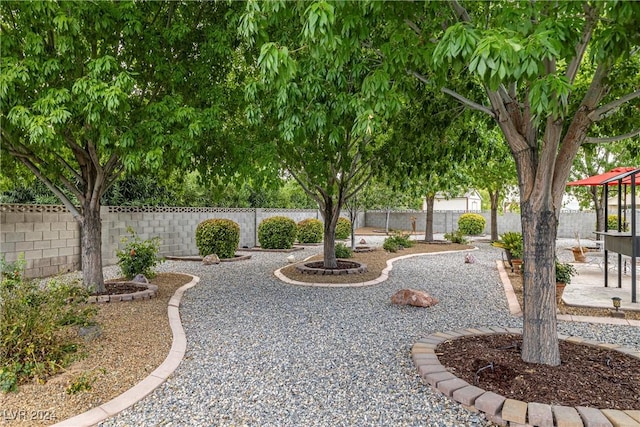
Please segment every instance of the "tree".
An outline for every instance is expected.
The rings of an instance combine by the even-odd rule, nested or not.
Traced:
[[[472,120],[470,125],[476,141],[482,146],[478,157],[474,158],[469,168],[469,173],[476,188],[486,190],[489,196],[491,217],[491,241],[499,240],[497,224],[497,217],[501,199],[504,195],[506,188],[517,185],[517,177],[514,160],[503,139],[500,129],[495,126],[488,127],[486,121]]]
[[[19,160],[59,198],[80,225],[82,249],[81,264],[85,286],[105,291],[102,272],[100,207],[102,195],[124,171],[132,172],[144,164],[148,169],[191,164],[194,136],[200,132],[217,130],[215,102],[196,108],[182,98],[179,91],[194,93],[196,83],[206,94],[213,94],[209,88],[224,80],[226,69],[217,64],[226,64],[230,46],[221,39],[212,39],[219,27],[215,21],[224,19],[227,10],[211,3],[142,3],[105,1],[96,3],[18,2],[5,1],[0,4],[0,17],[2,61],[0,65],[0,123],[2,130],[2,149]]]
[[[608,90],[615,82],[609,78],[624,68],[625,59],[637,54],[640,36],[637,30],[640,20],[640,4],[635,2],[563,2],[469,3],[466,8],[459,1],[453,0],[448,3],[452,12],[449,19],[434,18],[447,29],[439,35],[433,54],[433,65],[447,74],[451,68],[462,74],[466,71],[481,81],[489,101],[488,106],[451,90],[443,89],[464,104],[493,118],[501,129],[516,163],[520,190],[520,201],[524,243],[524,317],[522,359],[527,362],[559,365],[560,361],[557,333],[554,276],[555,240],[563,193],[575,156],[584,142],[612,142],[640,134],[640,129],[617,129],[623,135],[611,135],[606,138],[589,138],[589,129],[627,103],[637,103],[640,93],[636,86],[620,97],[612,97]],[[586,92],[580,96],[577,108],[570,108],[569,99],[578,95],[574,90],[575,79],[581,75],[589,82]],[[593,72],[583,65],[593,63]]]
[[[324,268],[334,268],[338,265],[335,253],[335,228],[343,205],[361,189],[375,172],[382,148],[387,142],[382,131],[383,122],[401,104],[388,77],[382,68],[376,51],[362,47],[376,26],[371,20],[353,21],[354,16],[370,16],[365,5],[356,3],[298,2],[283,4],[251,1],[247,5],[240,29],[249,42],[260,49],[257,65],[261,72],[260,78],[248,86],[247,92],[252,104],[248,112],[249,118],[277,131],[271,145],[274,155],[318,204],[324,220]]]

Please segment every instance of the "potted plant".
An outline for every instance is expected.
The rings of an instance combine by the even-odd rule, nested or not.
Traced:
[[[505,250],[506,256],[509,263],[513,268],[513,259],[522,259],[523,251],[523,242],[522,233],[518,232],[506,232],[501,236],[500,240],[492,243],[492,246],[502,248]]]
[[[568,263],[562,263],[556,260],[555,264],[556,286],[556,300],[558,305],[561,301],[563,292],[566,285],[570,284],[573,276],[577,274],[577,272],[574,266]]]

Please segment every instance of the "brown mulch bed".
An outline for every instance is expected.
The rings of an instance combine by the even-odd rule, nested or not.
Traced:
[[[429,253],[458,250],[472,250],[472,246],[456,244],[440,244],[416,243],[413,247],[404,249],[395,253],[391,253],[379,248],[369,252],[354,253],[349,260],[363,263],[367,265],[367,272],[356,274],[332,276],[326,276],[302,274],[295,269],[295,265],[291,265],[282,269],[280,272],[290,279],[302,282],[315,283],[360,283],[376,279],[380,276],[383,269],[387,266],[386,262],[391,259],[410,254]],[[305,262],[322,260],[323,256],[320,253]]]
[[[66,369],[43,384],[32,383],[21,385],[16,393],[0,394],[0,408],[7,414],[46,414],[46,419],[32,420],[28,419],[14,420],[0,416],[0,426],[32,426],[47,425],[81,413],[104,403],[129,389],[147,376],[161,364],[169,353],[172,341],[172,336],[168,321],[167,306],[170,298],[179,287],[191,281],[191,276],[173,273],[160,273],[150,281],[159,287],[157,297],[147,300],[112,303],[98,305],[97,321],[102,329],[102,336],[85,344],[81,350],[86,357],[69,365]],[[88,379],[91,389],[73,394],[66,393],[68,386],[84,376]]]
[[[560,314],[585,316],[610,317],[610,309],[587,308],[581,307],[575,307],[569,306],[562,302],[557,306]],[[505,261],[505,270],[506,270],[521,308],[523,305],[523,279],[522,274],[512,273]],[[625,319],[640,320],[640,312],[634,311],[625,311]]]
[[[520,349],[523,338],[519,335],[501,334],[469,337],[448,341],[438,346],[437,350],[439,361],[455,375],[471,384],[506,397],[523,401],[566,406],[585,406],[603,409],[640,410],[640,360],[618,352],[564,341],[560,341],[561,365],[556,367],[526,363],[520,358]],[[492,365],[493,369],[487,367]]]
[[[91,295],[117,295],[133,293],[138,292],[144,290],[144,287],[138,286],[132,283],[128,282],[105,282],[106,292],[102,293],[95,293]]]

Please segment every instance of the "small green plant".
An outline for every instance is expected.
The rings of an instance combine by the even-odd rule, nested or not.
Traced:
[[[347,239],[351,234],[351,221],[344,217],[340,217],[337,222],[336,227],[335,234],[335,238],[339,240]]]
[[[336,258],[349,258],[353,257],[353,253],[352,250],[343,243],[337,243],[335,247],[335,250]]]
[[[618,215],[608,215],[607,220],[607,229],[613,231],[618,231]],[[621,230],[619,231],[629,231],[629,225],[628,221],[622,221],[621,224]]]
[[[322,221],[314,218],[309,218],[301,221],[297,223],[298,231],[297,238],[300,243],[318,243],[322,241],[323,235],[324,230]]]
[[[555,265],[556,283],[561,283],[570,284],[573,276],[577,274],[577,271],[574,266],[568,263],[562,263],[556,260]]]
[[[295,241],[297,234],[297,224],[291,218],[280,216],[275,216],[263,220],[258,227],[258,239],[261,247],[265,249],[290,249]]]
[[[492,243],[492,246],[504,249],[510,253],[512,257],[517,259],[521,259],[523,255],[523,240],[522,233],[518,232],[506,232],[501,236],[500,240]]]
[[[465,213],[460,216],[458,220],[458,227],[461,232],[466,235],[479,235],[483,233],[486,225],[486,220],[482,215],[474,213]]]
[[[121,242],[124,246],[123,249],[117,250],[118,264],[121,269],[124,276],[130,279],[134,277],[138,274],[142,274],[149,278],[154,277],[155,273],[153,269],[161,260],[158,256],[160,245],[160,238],[156,237],[146,240],[142,240],[132,228],[128,226],[127,230],[130,236],[122,238]]]
[[[83,391],[91,391],[93,384],[97,379],[95,375],[90,372],[84,372],[81,374],[72,381],[70,383],[65,390],[67,394],[72,395],[79,393]]]
[[[466,244],[469,242],[468,241],[465,237],[464,233],[460,230],[456,230],[452,232],[443,234],[445,238],[453,243],[462,244]]]
[[[407,248],[413,247],[415,243],[414,241],[410,240],[410,235],[402,232],[403,231],[393,231],[391,236],[385,240],[391,240],[395,241],[398,247]]]
[[[233,258],[239,245],[240,237],[240,226],[235,222],[228,219],[210,219],[202,221],[196,228],[195,238],[199,253],[202,257],[212,254],[216,254],[220,259]]]
[[[389,252],[396,253],[399,249],[399,245],[396,240],[390,237],[384,240],[383,245],[383,249]]]
[[[20,259],[15,263],[6,263],[3,257],[0,261],[2,273],[0,285],[0,390],[7,392],[16,390],[19,384],[32,379],[43,381],[67,365],[74,357],[79,347],[76,333],[70,329],[74,326],[92,324],[96,310],[95,306],[86,303],[90,292],[78,283],[64,283],[54,280],[49,281],[44,287],[40,287],[37,282],[24,279],[24,259]]]

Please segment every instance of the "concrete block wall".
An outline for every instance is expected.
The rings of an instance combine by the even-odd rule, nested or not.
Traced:
[[[577,232],[581,238],[595,238],[594,234],[596,221],[595,211],[567,211],[560,214],[558,233],[558,238],[574,238]],[[426,222],[426,213],[422,211],[391,211],[389,218],[389,228],[411,230],[411,217],[416,217],[416,230],[424,233]],[[446,233],[458,229],[457,223],[460,216],[466,212],[444,211],[435,211],[434,216],[434,233]],[[521,219],[519,213],[506,213],[498,216],[498,230],[499,234],[509,231],[521,231]],[[387,211],[367,211],[365,218],[366,226],[384,229]],[[490,212],[480,212],[486,219],[485,234],[490,234]]]
[[[0,205],[0,252],[7,262],[16,261],[22,252],[26,261],[26,269],[25,274],[29,277],[49,276],[64,272],[74,271],[80,269],[80,255],[81,251],[79,226],[70,213],[62,206],[34,206],[20,205],[10,208],[6,205]]]

